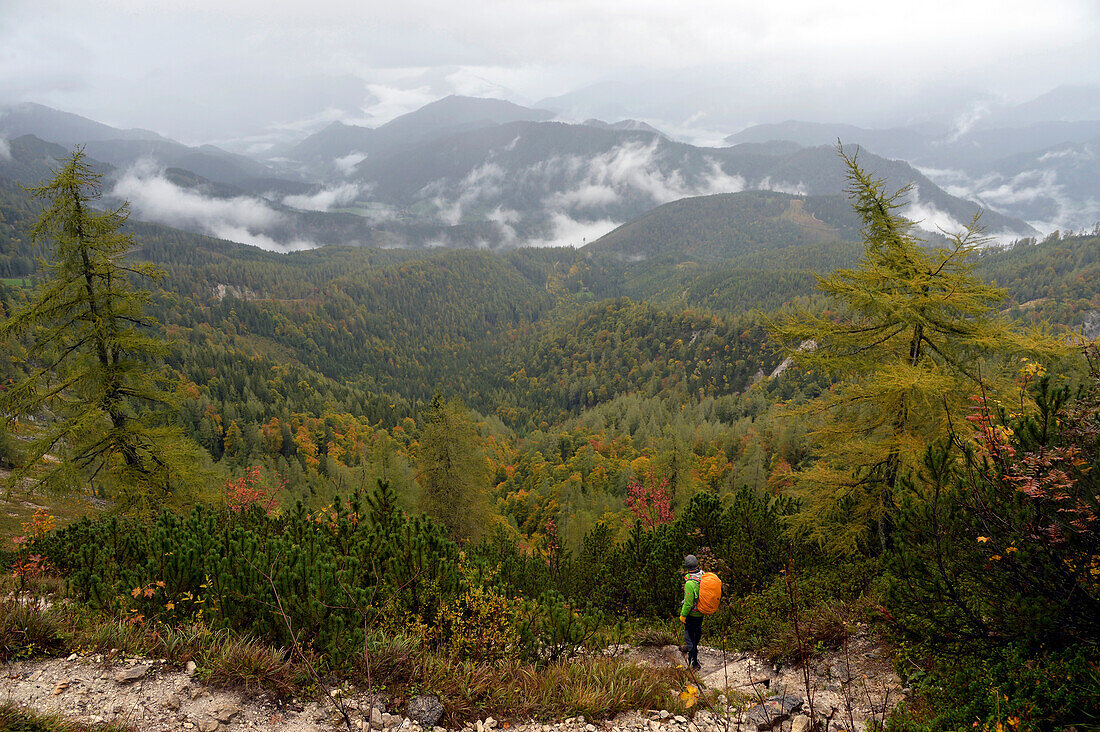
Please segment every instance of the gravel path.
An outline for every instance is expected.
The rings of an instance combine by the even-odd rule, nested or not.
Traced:
[[[108,667],[100,658],[75,656],[16,662],[0,669],[0,699],[87,723],[114,722],[144,731],[220,732],[224,730],[279,730],[294,732],[346,729],[335,716],[334,706],[324,701],[277,701],[264,694],[211,687],[162,660],[134,658]],[[701,681],[706,688],[726,690],[731,704],[736,700],[742,709],[720,716],[701,709],[690,720],[659,710],[630,712],[611,720],[594,723],[578,717],[548,724],[518,720],[503,723],[489,718],[464,726],[471,732],[587,732],[618,730],[625,732],[727,732],[771,729],[804,732],[811,722],[803,678],[798,669],[777,669],[755,656],[701,648]],[[862,729],[868,719],[879,718],[901,698],[900,683],[874,644],[856,639],[850,646],[845,660],[836,654],[816,661],[811,666],[814,707],[820,723],[829,720],[829,729]],[[398,732],[425,732],[418,723],[400,714],[387,714],[376,706],[372,716],[370,696],[350,690],[342,700],[351,713],[354,728]],[[663,667],[679,665],[684,660],[675,646],[618,649],[623,656],[641,664]]]

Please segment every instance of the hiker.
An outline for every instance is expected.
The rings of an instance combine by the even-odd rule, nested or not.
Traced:
[[[683,569],[686,573],[684,584],[684,597],[680,612],[680,621],[684,626],[685,650],[690,668],[696,670],[700,668],[698,660],[698,646],[701,638],[703,614],[698,608],[700,589],[700,584],[703,574],[697,558],[690,554],[684,557]]]

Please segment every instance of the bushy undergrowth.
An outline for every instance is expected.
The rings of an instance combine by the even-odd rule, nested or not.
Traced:
[[[625,541],[616,541],[613,529],[601,523],[585,537],[576,554],[553,541],[546,556],[525,554],[504,534],[476,549],[476,557],[500,568],[500,581],[513,592],[535,598],[550,588],[576,605],[618,617],[670,618],[677,610],[682,599],[681,565],[684,554],[697,554],[707,569],[719,573],[727,595],[738,595],[762,589],[785,567],[790,557],[783,519],[796,507],[792,501],[745,487],[725,499],[712,491],[695,495],[677,519],[652,526],[638,520]],[[804,550],[800,548],[795,561],[802,561]]]
[[[934,730],[973,729],[992,730],[1056,730],[1074,727],[1083,730],[1100,728],[1100,666],[1094,651],[1082,647],[1038,654],[1012,645],[980,658],[968,656],[939,660],[934,671],[909,679],[917,687],[911,701],[892,718],[889,730],[896,732],[930,732]]]
[[[127,615],[136,623],[161,622],[171,625],[196,621],[249,633],[276,646],[306,645],[337,663],[363,647],[364,627],[384,612],[432,616],[460,588],[457,549],[436,526],[421,517],[408,517],[397,509],[394,494],[384,485],[369,498],[354,495],[346,503],[338,501],[329,509],[311,515],[300,504],[284,516],[270,516],[257,507],[241,512],[225,512],[198,505],[188,516],[165,511],[148,525],[115,517],[83,520],[42,540],[38,548],[54,568],[68,577],[72,597],[92,608]]]
[[[815,564],[778,576],[767,586],[757,592],[725,602],[713,618],[708,630],[727,646],[758,651],[777,661],[791,662],[837,648],[854,626],[876,619],[873,583],[877,570],[877,561],[864,559],[828,564]]]
[[[930,448],[912,491],[902,504],[896,537],[899,547],[887,562],[887,605],[904,652],[901,669],[918,693],[897,718],[897,729],[932,730],[978,727],[1015,730],[1100,729],[1100,358],[1092,351],[1092,381],[1075,396],[1036,369],[1027,371],[1014,412],[982,396],[977,399],[969,421],[975,439]]]

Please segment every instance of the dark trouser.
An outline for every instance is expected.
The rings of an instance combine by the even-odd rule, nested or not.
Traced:
[[[698,657],[698,646],[701,639],[703,617],[694,617],[689,614],[686,618],[684,626],[684,635],[688,661],[689,665],[693,668],[699,668]]]

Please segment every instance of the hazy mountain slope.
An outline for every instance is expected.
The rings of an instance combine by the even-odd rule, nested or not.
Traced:
[[[383,154],[457,133],[518,121],[540,121],[552,118],[554,113],[544,110],[526,108],[503,100],[468,97],[452,95],[394,119],[374,129],[335,122],[297,144],[283,154],[288,160],[304,164],[317,173],[329,175],[347,172],[334,162],[352,155]]]
[[[71,150],[53,142],[49,142],[32,135],[25,135],[9,140],[9,155],[5,157],[0,156],[0,175],[26,186],[38,185],[51,175],[51,170],[57,167],[60,160],[70,154]],[[92,158],[86,161],[96,173],[107,174],[114,168],[110,165]]]
[[[790,121],[782,123],[753,126],[725,138],[730,145],[787,141],[806,147],[835,145],[838,139],[846,145],[858,145],[879,155],[903,159],[917,166],[945,166],[969,169],[988,164],[998,159],[1028,152],[1041,150],[1064,142],[1084,142],[1100,134],[1100,120],[1074,120],[1070,121],[1037,121],[1019,125],[994,127],[984,126],[941,135],[932,135],[907,128],[876,130],[847,125]]]
[[[838,137],[846,144],[857,144],[883,156],[904,158],[951,194],[980,202],[983,206],[1009,217],[1027,220],[1042,231],[1057,228],[1087,229],[1100,220],[1100,174],[1094,160],[1096,140],[1100,139],[1100,120],[1086,118],[1096,110],[1096,90],[1090,87],[1078,90],[1085,96],[1075,100],[1071,90],[1008,110],[997,110],[968,129],[939,135],[922,134],[911,129],[869,130],[850,126],[795,122],[751,127],[727,138],[728,143],[742,143],[733,151],[772,140],[807,146],[834,143]],[[995,216],[987,214],[986,223],[993,232],[1003,227]],[[880,174],[887,169],[877,165],[870,167]],[[957,220],[961,211],[950,211]],[[945,204],[937,200],[937,205],[942,211]]]
[[[993,110],[987,119],[980,120],[983,126],[1003,127],[1028,125],[1037,122],[1060,121],[1068,122],[1079,121],[1100,120],[1100,85],[1062,85],[1033,99],[1004,110]]]
[[[82,146],[88,156],[120,168],[126,168],[142,160],[153,167],[186,169],[213,181],[252,189],[251,180],[277,177],[274,171],[265,164],[242,155],[233,154],[212,145],[188,146],[146,130],[122,130],[75,115],[33,103],[17,106],[0,117],[0,136],[12,138],[29,134],[43,140],[58,144],[67,154],[76,146]]]
[[[270,168],[244,156],[232,154],[210,145],[194,148],[166,140],[115,140],[88,141],[84,146],[85,152],[91,156],[109,163],[115,167],[124,168],[141,161],[148,161],[155,166],[165,168],[171,167],[189,170],[212,181],[240,186],[246,185],[250,180],[274,175]]]
[[[663,255],[701,260],[724,260],[756,250],[772,250],[786,246],[797,246],[840,239],[854,240],[858,235],[858,223],[852,214],[841,229],[816,217],[815,203],[823,209],[831,208],[828,202],[775,192],[747,191],[683,199],[663,205],[619,228],[587,246],[584,251],[617,253],[629,257]]]
[[[11,138],[31,134],[67,147],[94,141],[109,140],[152,140],[167,141],[164,137],[152,131],[141,129],[120,129],[74,114],[33,103],[24,103],[0,111],[0,136]]]
[[[998,209],[1022,211],[1029,219],[1044,221],[1060,228],[1091,229],[1100,223],[1100,136],[1082,143],[1066,142],[1040,151],[1015,155],[993,162],[980,176],[972,196]]]
[[[858,144],[881,155],[906,158],[926,150],[930,137],[917,131],[904,128],[877,130],[862,128],[853,125],[806,122],[793,120],[780,123],[755,125],[726,137],[725,142],[731,146],[749,143],[766,143],[776,141],[790,141],[805,147],[833,145],[839,140],[846,144]]]
[[[353,178],[370,189],[371,196],[390,205],[409,208],[417,214],[451,223],[490,219],[519,242],[532,233],[550,237],[563,221],[627,221],[658,205],[686,197],[752,189],[823,195],[841,194],[846,187],[844,166],[832,146],[788,151],[760,147],[702,148],[675,142],[651,133],[557,123],[521,122],[462,133],[402,151],[371,157],[358,165]],[[905,162],[887,160],[864,151],[860,162],[896,187],[914,183],[913,214],[931,228],[970,220],[978,205],[953,198]],[[1026,223],[991,212],[985,222],[992,230],[1027,235],[1035,233]]]

